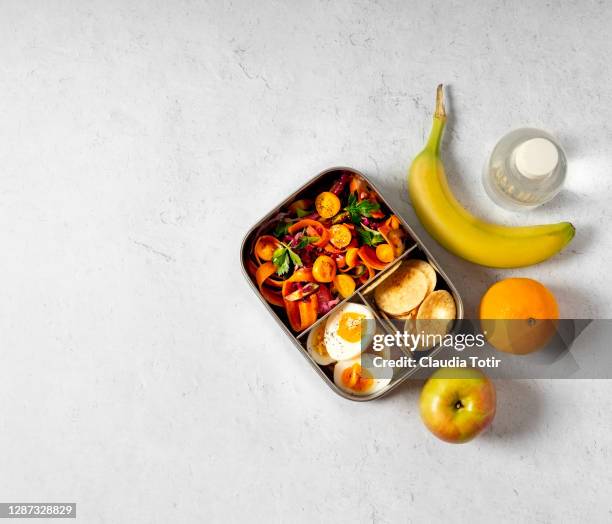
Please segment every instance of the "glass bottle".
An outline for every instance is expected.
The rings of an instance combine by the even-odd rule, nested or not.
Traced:
[[[483,182],[486,192],[492,200],[502,207],[513,210],[525,210],[532,209],[552,199],[561,189],[566,178],[567,162],[563,149],[551,135],[541,130],[532,128],[522,128],[513,131],[502,137],[494,148],[484,169]]]

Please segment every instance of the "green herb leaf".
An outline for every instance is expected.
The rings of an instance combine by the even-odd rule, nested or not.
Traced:
[[[361,217],[370,217],[372,212],[376,211],[380,208],[379,204],[368,200],[364,200],[360,202],[357,201],[357,196],[353,193],[351,193],[348,198],[348,205],[344,208],[348,213],[352,222],[357,224],[360,223]]]
[[[273,235],[278,238],[285,236],[288,232],[289,223],[285,221],[279,221],[276,226],[273,232]]]
[[[343,210],[343,211],[339,213],[334,217],[332,219],[332,224],[336,224],[341,222],[345,220],[349,214],[346,210]]]
[[[363,225],[357,227],[358,234],[360,239],[363,244],[368,245],[373,247],[377,245],[385,242],[383,235],[377,231]]]
[[[277,268],[277,274],[281,276],[289,272],[290,268],[290,258],[287,252],[287,248],[282,247],[275,250],[273,254],[272,261]]]
[[[319,237],[313,236],[308,236],[304,235],[300,237],[300,238],[297,245],[293,248],[298,250],[304,248],[308,245],[315,242],[319,241]]]
[[[298,218],[302,218],[309,215],[313,213],[313,212],[314,211],[305,209],[297,208],[296,210],[296,214]]]
[[[288,253],[292,263],[293,263],[294,267],[298,267],[302,266],[302,262],[300,257],[293,250],[289,249],[288,248]]]
[[[282,243],[282,247],[276,249],[273,254],[272,261],[277,269],[276,273],[280,276],[284,275],[290,271],[292,266],[294,269],[302,266],[301,258],[286,244]]]

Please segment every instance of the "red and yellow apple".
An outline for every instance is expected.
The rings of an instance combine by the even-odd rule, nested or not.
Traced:
[[[496,392],[493,384],[483,373],[476,369],[454,368],[441,368],[432,375],[423,387],[420,398],[420,409],[421,417],[427,428],[437,437],[447,442],[454,443],[463,443],[472,439],[489,426],[495,416],[496,406]]]

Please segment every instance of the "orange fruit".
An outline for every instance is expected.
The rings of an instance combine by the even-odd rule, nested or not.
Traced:
[[[543,348],[548,343],[555,333],[559,312],[555,297],[544,285],[535,280],[527,278],[508,278],[495,283],[486,291],[481,300],[479,311],[479,315],[481,322],[481,328],[489,343],[498,350],[515,354],[528,354]]]

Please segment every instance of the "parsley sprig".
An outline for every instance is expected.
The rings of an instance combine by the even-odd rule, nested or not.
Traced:
[[[274,231],[273,229],[273,235],[278,238],[280,238],[284,236],[288,233],[288,228],[290,225],[290,223],[282,220],[276,224]]]
[[[352,222],[356,224],[360,223],[361,217],[370,217],[372,212],[376,211],[381,207],[378,203],[365,200],[358,202],[357,197],[354,193],[351,193],[348,198],[348,205],[344,208],[348,213]]]
[[[298,241],[297,245],[293,247],[282,242],[280,247],[275,250],[273,254],[272,261],[277,268],[277,274],[280,276],[287,274],[292,268],[297,268],[303,265],[301,258],[294,250],[304,249],[308,245],[319,240],[319,237],[302,235]]]
[[[360,239],[363,244],[368,245],[373,247],[377,245],[385,242],[383,235],[379,232],[366,226],[362,224],[363,225],[358,226],[357,229]]]
[[[303,265],[301,259],[286,243],[281,243],[282,245],[273,252],[272,261],[277,269],[277,275],[281,276],[289,272],[292,266],[295,268]]]
[[[321,237],[304,235],[300,237],[295,249],[299,250],[304,248],[308,245],[312,243],[316,242],[320,240],[320,238]]]

